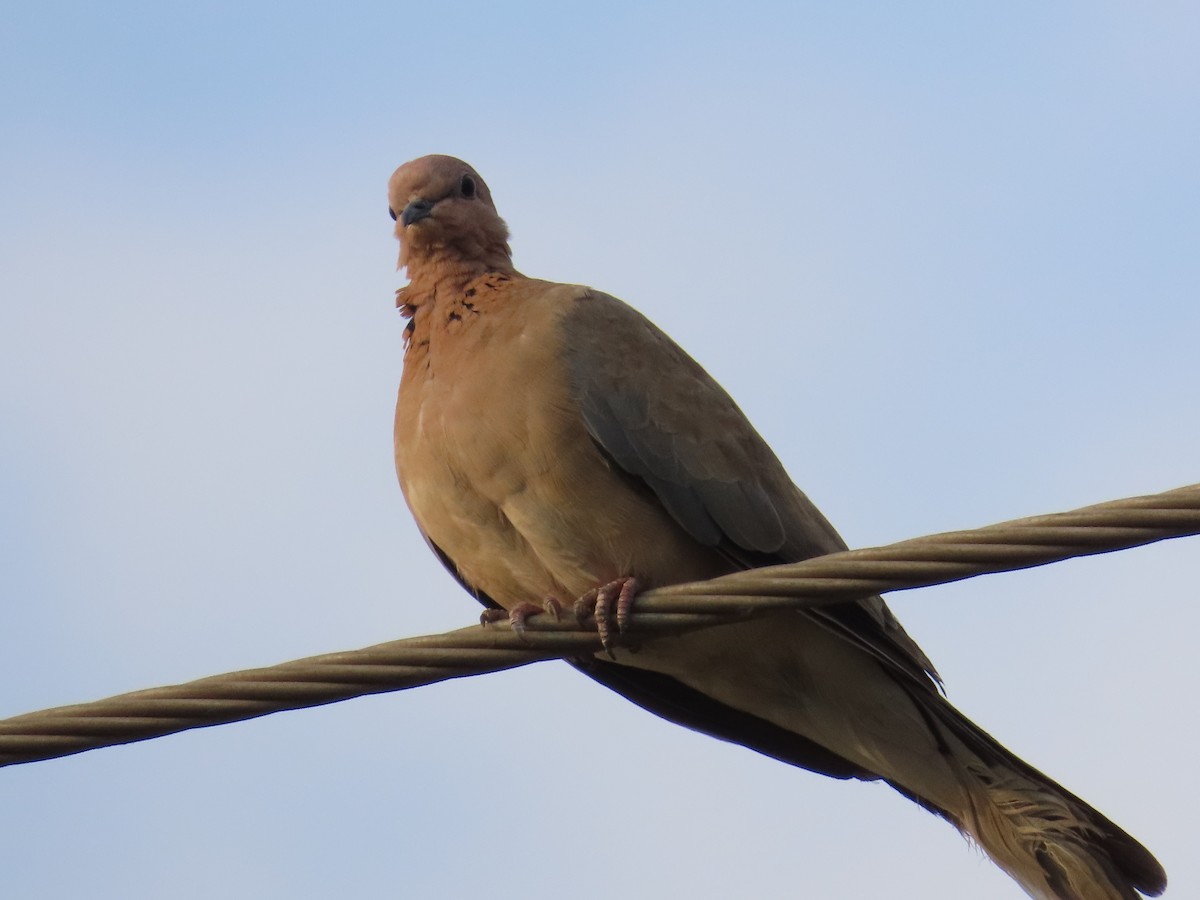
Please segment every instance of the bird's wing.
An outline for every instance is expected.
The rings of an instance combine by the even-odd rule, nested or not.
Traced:
[[[595,442],[618,467],[653,492],[670,514],[697,542],[723,555],[734,569],[797,561],[844,549],[846,545],[824,516],[793,483],[778,459],[732,399],[707,372],[656,326],[626,303],[593,290],[580,296],[562,321],[564,349],[573,395],[585,427]],[[894,618],[880,597],[834,604],[812,610],[811,615],[924,687],[932,688],[937,676],[930,661]]]

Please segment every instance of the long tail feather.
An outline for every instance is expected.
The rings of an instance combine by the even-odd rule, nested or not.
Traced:
[[[1141,895],[1156,897],[1166,889],[1166,875],[1160,864],[1145,848],[1096,810],[1009,752],[941,698],[930,695],[917,699],[944,729],[944,752],[962,787],[963,802],[958,809],[940,811],[1037,900],[1140,900]]]

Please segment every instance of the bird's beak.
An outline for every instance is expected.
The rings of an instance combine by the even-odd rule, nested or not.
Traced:
[[[401,215],[400,220],[403,227],[407,227],[413,223],[431,216],[433,207],[433,203],[424,199],[417,199],[410,202],[404,209]]]

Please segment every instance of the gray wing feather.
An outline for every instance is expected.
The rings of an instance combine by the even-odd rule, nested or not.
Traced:
[[[609,397],[599,390],[581,391],[580,406],[585,424],[592,437],[622,469],[641,478],[649,486],[675,519],[699,542],[707,546],[716,546],[722,538],[721,532],[699,497],[680,478],[676,468],[667,457],[654,455],[645,438],[654,434],[653,429],[631,427],[627,423],[636,422],[636,418],[627,412],[635,406],[626,403],[626,415],[622,415],[614,409]]]
[[[709,547],[727,541],[754,553],[778,554],[788,538],[777,503],[795,490],[771,452],[753,430],[722,388],[658,329],[626,305],[605,295],[593,293],[582,296],[566,320],[568,364],[575,397],[590,435],[621,468],[645,481],[680,525],[697,541]],[[599,336],[616,332],[626,337],[628,346],[608,347]],[[763,462],[775,482],[770,489],[762,483]],[[809,556],[838,548],[827,545],[810,547]],[[667,362],[667,371],[655,372],[648,367]],[[833,533],[826,523],[822,538]]]
[[[705,370],[640,313],[615,298],[592,290],[579,293],[563,320],[565,352],[575,400],[590,436],[621,469],[642,481],[683,528],[700,544],[717,549],[742,567],[796,561],[844,549],[846,545],[822,514],[793,483],[777,458],[729,396]],[[894,618],[880,597],[812,609],[809,614],[928,687],[938,678],[930,661]]]

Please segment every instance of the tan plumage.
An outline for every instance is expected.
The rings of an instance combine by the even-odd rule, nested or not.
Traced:
[[[590,288],[527,279],[512,267],[505,228],[483,180],[465,163],[443,155],[408,162],[391,177],[389,196],[410,284],[398,293],[400,307],[411,318],[395,428],[397,467],[406,499],[426,539],[463,585],[488,606],[510,610],[551,597],[567,602],[600,585],[631,575],[644,587],[696,580],[759,564],[795,561],[844,548],[841,538],[798,488],[728,395],[670,339],[630,307]],[[878,597],[801,613],[791,612],[643,644],[639,651],[574,661],[583,672],[666,718],[805,768],[840,778],[882,779],[961,829],[1038,900],[1125,900],[1162,893],[1166,877],[1154,857],[1106,818],[1007,751],[945,701],[927,659]]]

